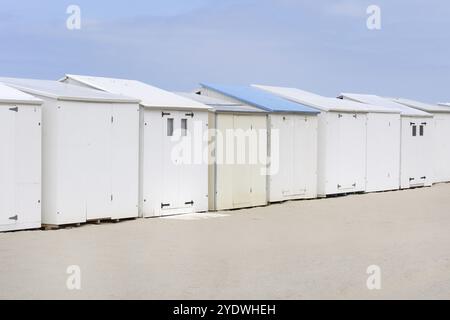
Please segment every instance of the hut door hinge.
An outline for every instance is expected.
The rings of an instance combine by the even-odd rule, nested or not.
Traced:
[[[188,113],[184,115],[187,117],[195,118],[194,117],[194,113]]]
[[[166,207],[170,207],[170,204],[165,204],[161,203],[161,209],[164,209]]]
[[[114,123],[114,116],[111,116],[111,123]]]
[[[19,111],[18,107],[13,107],[15,108],[10,108],[9,111],[18,112]]]
[[[9,220],[18,221],[18,215],[16,215],[11,217],[10,216]]]
[[[162,117],[164,118],[165,116],[169,116],[172,114],[170,113],[162,112]]]
[[[189,205],[193,206],[194,205],[194,201],[189,201],[191,202],[185,202],[185,205]]]

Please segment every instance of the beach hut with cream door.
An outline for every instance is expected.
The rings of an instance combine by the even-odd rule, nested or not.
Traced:
[[[207,161],[202,155],[207,153],[208,106],[195,101],[135,80],[130,80],[72,75],[68,75],[60,81],[116,94],[126,95],[140,100],[141,109],[140,192],[140,216],[145,217],[152,217],[208,211],[208,166]]]
[[[58,225],[77,224],[92,220],[112,219],[117,220],[138,217],[138,203],[139,102],[134,99],[79,87],[54,81],[22,79],[1,78],[0,81],[21,91],[43,99],[42,112],[42,223],[46,225]]]
[[[433,115],[429,113],[400,104],[386,98],[374,95],[344,93],[339,97],[345,100],[355,101],[363,103],[381,105],[401,112],[401,151],[400,174],[400,189],[406,189],[416,187],[431,186],[433,182],[432,148],[433,126],[431,124],[433,120]]]
[[[431,114],[434,116],[432,124],[433,130],[432,134],[433,146],[432,158],[433,164],[433,182],[437,183],[444,182],[450,182],[450,108],[445,106],[435,105],[398,97],[397,99],[391,99],[395,102],[420,110]]]
[[[194,93],[179,93],[184,97],[192,99],[211,107],[209,115],[209,144],[210,148],[209,175],[209,210],[214,211],[262,206],[267,204],[267,184],[265,172],[267,159],[263,161],[256,161],[260,157],[267,157],[267,135],[258,135],[258,129],[267,132],[267,113],[259,109],[243,104],[210,97]],[[246,157],[239,161],[236,150],[244,150]]]
[[[309,199],[317,197],[317,117],[319,110],[283,99],[259,89],[248,86],[242,86],[203,84],[201,90],[202,94],[252,106],[268,112],[268,126],[269,131],[268,148],[268,170],[267,174],[268,184],[268,202],[274,202],[299,199]]]
[[[13,88],[0,84],[0,232],[40,228],[41,224],[41,107],[43,101]]]
[[[372,192],[399,189],[400,137],[400,116],[398,111],[378,106],[371,106],[359,103],[325,97],[295,88],[256,86],[293,101],[305,104],[321,110],[319,118],[319,195],[324,196],[336,194],[359,192]]]

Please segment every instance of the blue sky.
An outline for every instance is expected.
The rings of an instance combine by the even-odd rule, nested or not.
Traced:
[[[171,90],[192,90],[201,82],[248,84],[253,83],[294,86],[326,95],[336,95],[341,92],[358,92],[407,97],[431,102],[450,101],[450,2],[443,0],[396,0],[325,0],[321,1],[303,0],[167,0],[163,1],[143,0],[116,1],[58,0],[23,1],[2,0],[0,7],[0,69],[3,76],[57,79],[66,73],[72,73],[137,79]],[[82,30],[70,32],[66,27],[66,8],[71,4],[79,5],[82,11]],[[366,28],[366,9],[373,3],[381,8],[382,30],[371,31]]]

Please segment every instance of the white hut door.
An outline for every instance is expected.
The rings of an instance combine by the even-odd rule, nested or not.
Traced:
[[[162,198],[161,209],[163,211],[193,207],[194,204],[191,195],[191,190],[192,180],[196,177],[191,177],[189,168],[191,159],[190,150],[189,132],[193,122],[193,117],[190,113],[174,111],[163,112],[163,177],[165,177],[162,182]]]
[[[336,132],[339,138],[339,147],[340,149],[338,190],[344,191],[347,190],[351,191],[357,189],[361,189],[362,185],[364,185],[365,169],[365,145],[366,137],[365,133],[366,117],[360,114],[349,114],[343,113],[338,115],[339,121],[338,132]]]
[[[279,149],[280,153],[279,155],[271,155],[275,158],[279,157],[279,160],[282,164],[279,169],[279,174],[280,180],[284,182],[281,186],[280,184],[282,196],[286,197],[293,196],[296,192],[296,179],[294,169],[295,171],[295,157],[296,151],[295,140],[295,121],[292,116],[284,116],[279,118],[282,120],[275,126],[279,128],[279,142],[275,141],[271,141],[272,145],[275,143],[279,143],[280,145]],[[277,149],[272,147],[272,151]]]
[[[18,217],[17,222],[38,222],[41,218],[40,204],[41,192],[41,135],[40,110],[32,107],[20,108],[16,115],[17,123],[15,135],[16,139],[15,157],[16,177],[16,194],[19,195],[16,199],[15,205]]]
[[[256,165],[251,165],[249,161],[250,156],[249,151],[250,151],[248,133],[254,128],[251,117],[243,116],[235,116],[234,119],[235,136],[234,143],[234,166],[232,182],[233,180],[233,203],[234,207],[241,207],[252,203],[253,193],[253,177]]]
[[[311,174],[311,168],[315,168],[311,162],[311,157],[310,153],[313,152],[314,140],[312,125],[312,121],[308,121],[308,117],[299,116],[294,117],[294,123],[292,135],[294,140],[293,175],[292,173],[294,195],[304,195],[307,191],[308,178]]]
[[[198,177],[194,176],[195,168],[193,151],[194,153],[194,144],[199,142],[194,140],[194,125],[195,113],[193,112],[188,111],[184,112],[179,112],[179,116],[178,125],[180,126],[179,135],[179,139],[184,149],[180,152],[181,156],[181,162],[179,166],[179,176],[180,186],[179,190],[180,208],[193,208],[195,204],[193,196],[194,192],[193,188],[197,186],[196,180]]]
[[[133,169],[138,168],[139,158],[139,131],[138,127],[139,119],[139,110],[128,106],[114,105],[112,108],[112,146],[111,150],[112,172],[112,190],[111,194],[112,206],[112,218],[123,218],[136,217],[138,213],[138,194],[139,176],[138,171]]]
[[[15,185],[15,127],[16,112],[9,110],[15,108],[12,106],[0,106],[0,226],[4,226],[13,224],[16,222],[15,218],[16,214],[14,185]]]
[[[420,151],[421,156],[416,157],[415,180],[412,184],[417,184],[422,185],[426,183],[430,178],[427,173],[430,165],[428,162],[429,157],[426,154],[430,152],[431,149],[429,144],[432,140],[428,138],[431,130],[430,125],[431,127],[431,121],[424,121],[422,120],[417,122],[417,138],[416,136],[417,143],[416,147]]]
[[[111,213],[113,197],[111,185],[112,181],[112,128],[113,118],[111,105],[105,106],[92,106],[86,107],[88,114],[84,115],[77,109],[73,109],[74,116],[82,117],[79,122],[82,126],[82,130],[84,138],[80,136],[72,138],[81,142],[77,142],[88,150],[88,156],[83,156],[84,165],[86,166],[85,179],[83,183],[85,190],[78,190],[86,193],[86,220],[92,220],[103,219],[112,217]],[[83,186],[78,187],[83,188]]]

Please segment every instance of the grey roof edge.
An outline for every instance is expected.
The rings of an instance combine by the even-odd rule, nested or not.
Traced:
[[[421,114],[404,113],[402,110],[400,113],[401,117],[424,118],[434,118],[433,114],[430,113],[426,111],[420,110],[416,108],[403,104],[399,102],[393,101],[389,98],[388,98],[381,96],[373,95],[386,100],[387,100],[404,108],[408,108],[413,110],[417,110]],[[347,99],[356,102],[361,103],[363,103],[358,100],[351,97],[356,94],[354,93],[345,92],[338,95],[338,98],[343,99]]]
[[[0,99],[0,104],[21,105],[30,105],[39,106],[43,104],[43,101],[37,98],[35,99],[37,100],[33,100],[7,99]]]
[[[387,98],[397,103],[399,103],[412,108],[420,110],[427,113],[450,113],[450,110],[449,105],[437,104],[435,105],[431,103],[423,102],[416,100],[409,99],[405,98]]]
[[[63,101],[76,102],[76,101],[83,102],[111,103],[130,103],[130,104],[134,103],[139,104],[140,100],[135,99],[123,96],[123,97],[116,95],[113,99],[101,98],[91,98],[69,97],[71,96],[66,97],[62,97],[58,95],[47,92],[43,90],[32,89],[25,86],[15,84],[7,83],[7,85],[12,87],[23,92],[33,95],[54,99],[59,101]]]

